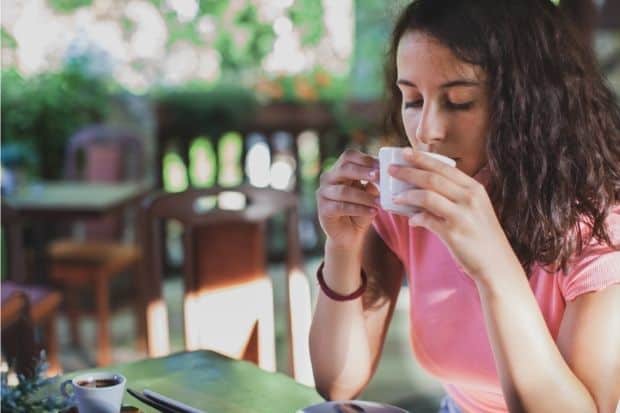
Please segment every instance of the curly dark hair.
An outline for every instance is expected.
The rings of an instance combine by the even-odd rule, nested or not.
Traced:
[[[571,255],[580,253],[593,239],[613,247],[605,220],[611,209],[620,199],[620,109],[613,93],[606,85],[590,47],[582,43],[576,29],[556,6],[547,0],[417,0],[408,5],[397,20],[392,35],[386,68],[388,103],[387,123],[391,133],[407,141],[400,114],[401,96],[396,83],[396,51],[401,38],[407,31],[418,31],[432,37],[448,48],[462,61],[479,66],[487,75],[491,114],[486,148],[491,178],[487,190],[503,228],[514,250],[527,273],[537,264],[548,270],[562,269],[566,273]]]

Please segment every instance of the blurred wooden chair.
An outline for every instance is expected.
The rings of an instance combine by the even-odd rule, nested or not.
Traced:
[[[151,303],[161,297],[162,263],[162,224],[167,220],[178,220],[183,227],[184,321],[186,349],[208,348],[235,358],[252,361],[270,372],[276,370],[275,353],[274,309],[272,283],[267,271],[265,230],[268,219],[277,213],[286,213],[288,223],[287,296],[289,303],[289,328],[291,348],[290,358],[292,374],[296,377],[305,377],[305,383],[312,378],[307,345],[310,317],[309,289],[303,272],[297,230],[297,199],[295,195],[284,191],[243,186],[231,188],[192,189],[184,192],[154,194],[144,200],[141,218],[142,237],[146,260],[147,272],[152,279],[149,283]],[[302,286],[302,294],[290,299],[291,283]]]
[[[9,365],[17,374],[23,374],[28,377],[33,376],[37,352],[37,347],[35,341],[34,327],[29,314],[29,305],[27,295],[21,292],[5,292],[4,282],[2,286],[1,311],[1,334],[2,354]]]
[[[6,239],[6,253],[8,260],[8,280],[3,280],[1,284],[2,328],[2,343],[8,360],[15,359],[17,371],[29,374],[33,372],[35,358],[39,356],[40,344],[45,351],[49,367],[48,374],[54,374],[60,372],[61,368],[58,356],[58,349],[56,327],[56,317],[62,298],[60,293],[44,286],[31,284],[26,273],[25,258],[22,240],[23,228],[18,212],[8,204],[2,202],[2,225]],[[35,334],[37,329],[41,330],[40,334]]]
[[[137,245],[122,240],[126,226],[122,213],[82,223],[82,239],[71,238],[53,241],[48,249],[50,278],[62,287],[66,298],[66,309],[70,324],[71,339],[75,346],[80,346],[79,320],[82,313],[80,301],[82,291],[91,288],[97,325],[97,364],[101,366],[109,364],[111,358],[109,325],[111,289],[113,278],[132,271],[133,286],[136,292],[132,297],[139,345],[143,344],[144,330],[144,306],[139,279],[141,268],[141,251]],[[78,132],[70,138],[65,159],[65,175],[67,180],[78,180],[96,183],[141,180],[145,175],[143,145],[140,137],[124,130],[103,125],[93,125]]]
[[[58,341],[56,329],[56,321],[57,311],[61,302],[61,294],[48,288],[25,284],[20,284],[9,281],[3,281],[1,286],[2,306],[2,336],[3,346],[6,350],[6,357],[10,361],[14,354],[17,364],[16,371],[24,371],[30,374],[34,366],[33,362],[39,357],[39,348],[42,346],[46,353],[46,360],[48,364],[48,374],[52,375],[62,372],[58,356]],[[35,331],[38,327],[42,330],[39,336]]]

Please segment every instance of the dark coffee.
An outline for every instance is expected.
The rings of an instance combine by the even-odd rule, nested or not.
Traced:
[[[120,383],[122,381],[117,378],[111,378],[107,379],[86,380],[78,381],[77,384],[82,387],[97,388],[101,388],[114,386]]]

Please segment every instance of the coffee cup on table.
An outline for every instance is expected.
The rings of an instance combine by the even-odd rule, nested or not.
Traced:
[[[393,198],[397,195],[405,191],[416,188],[416,186],[401,180],[395,178],[389,174],[388,170],[390,165],[409,165],[404,158],[404,147],[382,147],[379,151],[380,175],[379,191],[380,193],[380,204],[383,209],[401,215],[410,216],[416,213],[420,212],[420,208],[408,205],[395,204]],[[428,155],[453,167],[457,164],[454,159],[435,153],[423,151]]]
[[[64,381],[61,385],[61,392],[63,396],[77,406],[79,413],[116,413],[120,412],[126,384],[126,378],[118,373],[108,372],[93,372],[79,375],[72,379]]]

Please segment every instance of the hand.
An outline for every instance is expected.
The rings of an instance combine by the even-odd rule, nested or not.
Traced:
[[[471,177],[459,170],[421,152],[405,149],[405,160],[412,166],[390,166],[389,173],[396,178],[416,185],[418,188],[401,193],[394,198],[394,203],[421,207],[423,211],[412,216],[409,220],[409,225],[424,227],[440,237],[462,269],[476,281],[483,280],[504,269],[506,265],[516,265],[518,261],[499,222],[484,186]]]
[[[364,236],[370,225],[379,205],[378,197],[379,193],[377,188],[370,182],[378,182],[378,159],[358,151],[349,149],[344,152],[330,170],[321,175],[320,185],[316,193],[318,214],[321,226],[331,246],[347,249],[352,248],[361,248]],[[369,181],[364,185],[359,181]]]

